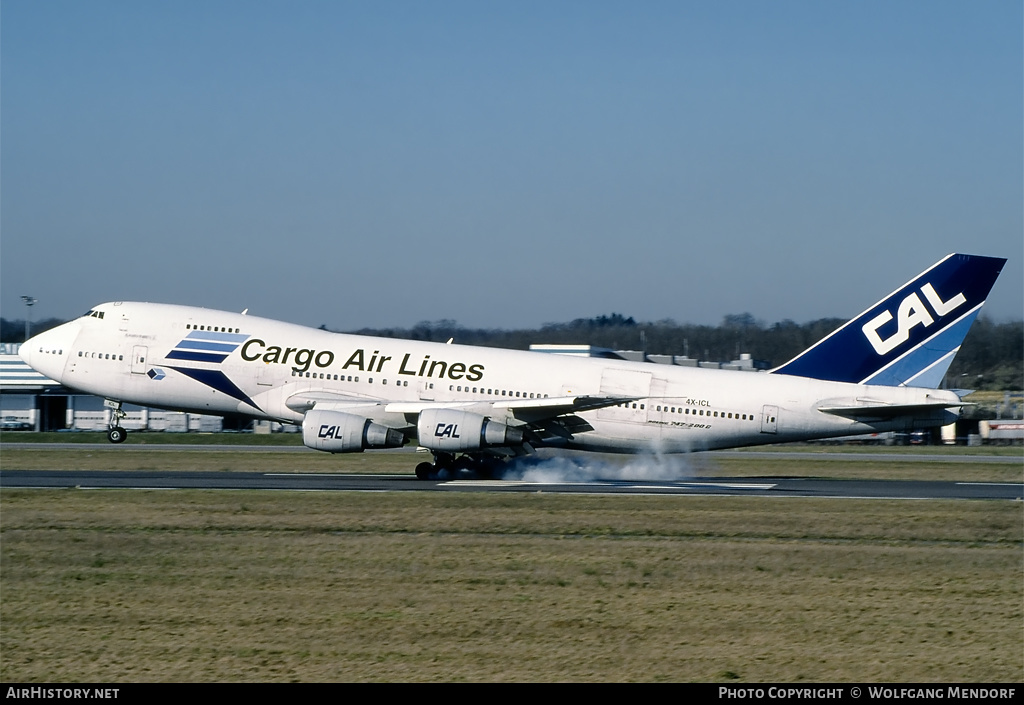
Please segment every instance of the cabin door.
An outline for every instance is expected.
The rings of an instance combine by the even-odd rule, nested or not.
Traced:
[[[146,362],[148,355],[148,346],[133,346],[131,369],[131,373],[136,374],[145,374],[147,370]]]

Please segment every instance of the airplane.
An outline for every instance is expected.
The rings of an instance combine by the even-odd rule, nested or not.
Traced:
[[[892,431],[907,432],[952,424],[964,403],[956,392],[937,388],[1007,260],[952,253],[787,363],[763,373],[720,370],[333,333],[239,313],[160,303],[112,302],[97,305],[81,317],[34,336],[21,347],[20,355],[31,367],[69,388],[102,397],[113,410],[107,436],[113,444],[125,441],[123,403],[205,414],[236,414],[301,426],[305,446],[332,453],[397,448],[413,442],[433,453],[433,462],[421,462],[414,470],[420,480],[465,473],[499,476],[504,461],[544,448],[620,453],[679,453]]]

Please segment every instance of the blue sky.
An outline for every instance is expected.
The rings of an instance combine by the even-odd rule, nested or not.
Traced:
[[[615,312],[641,319],[717,324],[725,314],[747,312],[767,322],[853,316],[953,250],[1010,258],[986,309],[998,321],[1024,316],[1024,79],[1020,2],[386,2],[1,2],[0,9],[0,309],[6,318],[22,318],[21,294],[37,296],[34,318],[73,316],[104,300],[147,300],[210,306],[338,329],[408,325],[445,318],[473,327],[525,327]]]

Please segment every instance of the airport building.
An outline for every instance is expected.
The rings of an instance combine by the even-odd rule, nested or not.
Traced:
[[[105,406],[103,399],[71,390],[33,370],[18,355],[20,344],[0,343],[0,430],[66,431],[105,431],[109,424],[112,410]],[[217,432],[224,429],[222,417],[155,410],[126,404],[127,417],[120,424],[128,430],[141,430],[175,432]]]

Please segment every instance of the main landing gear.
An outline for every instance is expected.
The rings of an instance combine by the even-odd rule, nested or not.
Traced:
[[[127,437],[128,431],[120,426],[120,421],[128,414],[122,409],[121,402],[108,402],[106,404],[112,408],[112,413],[107,435],[108,441],[115,444],[122,443]]]
[[[464,455],[457,457],[453,454],[436,452],[433,463],[423,462],[417,465],[415,471],[417,479],[423,480],[453,479],[464,476],[491,478],[500,476],[500,469],[504,463],[499,459],[490,457],[479,457]]]

